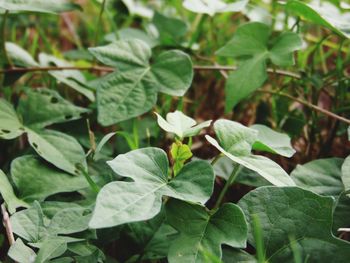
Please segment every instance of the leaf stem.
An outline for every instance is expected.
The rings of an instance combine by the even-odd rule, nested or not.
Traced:
[[[95,33],[94,42],[93,42],[95,47],[96,46],[98,42],[100,34],[100,28],[102,20],[102,17],[105,9],[106,1],[107,0],[103,0],[103,2],[102,2],[98,18],[98,20]]]
[[[224,187],[220,193],[220,194],[215,205],[213,209],[217,209],[220,205],[222,203],[223,199],[225,196],[229,188],[233,183],[236,179],[241,169],[241,165],[237,164],[236,164],[229,178],[224,186]]]
[[[96,193],[98,193],[100,190],[99,186],[94,182],[88,173],[81,164],[77,165],[77,167],[82,174],[83,174],[89,185],[92,190]]]
[[[1,206],[1,211],[3,218],[3,224],[6,230],[6,234],[9,242],[10,247],[13,243],[14,244],[15,241],[12,229],[12,226],[10,220],[9,215],[5,206],[5,204],[4,202]]]
[[[211,162],[211,165],[214,166],[217,161],[222,157],[223,157],[223,154],[219,153],[221,154],[219,154],[216,156],[215,157]]]
[[[266,90],[257,90],[260,92],[267,93],[271,94],[285,97],[290,99],[310,108],[327,116],[337,120],[341,121],[350,125],[350,120],[344,117],[338,115],[334,113],[324,109],[318,106],[311,103],[282,92],[278,92]]]

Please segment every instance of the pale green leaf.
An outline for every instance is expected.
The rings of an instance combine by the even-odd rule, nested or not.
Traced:
[[[43,88],[44,89],[27,90],[26,95],[21,98],[17,109],[18,113],[23,117],[23,121],[25,126],[32,129],[40,129],[55,123],[60,123],[78,119],[81,118],[82,114],[89,112],[89,110],[84,108],[79,107],[74,105],[70,102],[61,97],[56,91]]]
[[[76,140],[76,139],[66,134],[57,131],[49,130],[44,130],[38,131],[27,129],[28,138],[29,142],[35,151],[43,158],[57,167],[69,173],[77,175],[79,171],[76,166],[78,164],[83,165],[81,166],[86,167],[85,153],[82,147]]]
[[[122,1],[128,9],[131,15],[135,15],[151,19],[153,15],[153,10],[140,1],[138,0],[122,0]]]
[[[196,161],[186,164],[175,178],[168,180],[168,173],[169,165],[166,153],[162,150],[157,148],[144,148],[119,155],[113,160],[108,162],[112,169],[120,176],[131,178],[135,182],[124,182],[120,181],[110,183],[102,188],[97,197],[96,206],[90,224],[90,228],[101,228],[114,226],[127,223],[145,220],[152,218],[160,211],[163,195],[183,200],[187,200],[192,202],[205,203],[209,198],[213,190],[214,176],[212,167],[206,161]]]
[[[211,120],[199,124],[193,119],[187,116],[180,111],[177,111],[169,113],[166,116],[166,120],[160,115],[157,113],[155,113],[157,116],[158,125],[164,130],[170,133],[173,133],[180,138],[189,137],[191,137],[197,135],[202,129],[207,127],[211,125]]]
[[[0,138],[3,139],[13,139],[23,134],[24,130],[23,124],[22,124],[17,115],[12,105],[4,99],[0,97]]]
[[[8,42],[7,41],[5,45],[7,53],[7,54],[13,64],[19,67],[38,67],[39,65],[29,53],[21,47],[14,43]]]
[[[231,73],[225,87],[226,93],[226,103],[225,108],[228,113],[234,106],[264,84],[267,77],[266,70],[266,64],[269,59],[276,65],[281,66],[290,66],[294,64],[293,52],[297,50],[301,49],[302,43],[301,39],[298,34],[291,32],[287,32],[283,33],[272,41],[270,41],[271,31],[269,26],[265,24],[257,22],[251,22],[240,26],[236,31],[232,40],[219,50],[217,52],[218,55],[223,56],[233,57],[239,62],[237,71]]]
[[[183,6],[187,9],[193,12],[207,14],[211,16],[215,15],[216,13],[233,12],[237,12],[242,11],[247,4],[249,0],[236,0],[228,2],[220,0],[186,0],[183,2]]]
[[[19,197],[23,200],[29,202],[36,200],[41,201],[45,200],[49,196],[57,193],[70,192],[76,191],[88,187],[86,180],[82,175],[78,176],[73,176],[53,168],[49,168],[46,164],[34,156],[30,155],[24,156],[15,159],[11,164],[11,176],[16,187]]]
[[[278,154],[282,156],[288,157],[292,157],[295,152],[291,144],[291,140],[288,135],[281,133],[275,131],[264,125],[257,124],[250,127],[251,128],[258,131],[258,137],[256,141],[253,145],[253,150],[265,151]]]
[[[67,242],[63,239],[51,238],[47,238],[43,240],[42,245],[39,250],[36,258],[35,263],[41,263],[50,262],[50,258],[51,259],[61,256],[67,249]]]
[[[168,257],[169,263],[194,262],[206,262],[202,252],[209,253],[216,257],[221,258],[222,253],[221,248],[221,244],[229,245],[233,247],[242,248],[246,248],[247,232],[247,224],[245,218],[241,209],[234,204],[225,204],[216,211],[211,213],[204,207],[176,200],[171,200],[166,204],[167,217],[169,222],[179,233],[178,237],[171,244]]]
[[[11,216],[10,221],[13,228],[13,232],[18,236],[30,242],[37,242],[48,234],[46,228],[44,224],[44,216],[41,208],[39,202],[35,202],[30,208],[23,210],[19,211]]]
[[[214,125],[214,129],[219,141],[219,142],[206,134],[206,139],[222,153],[233,161],[257,173],[274,185],[279,186],[291,186],[295,184],[289,176],[279,165],[268,158],[263,156],[250,154],[251,147],[257,138],[257,131],[246,127],[236,122],[225,120],[218,120]]]
[[[11,184],[10,183],[5,173],[1,170],[0,171],[0,193],[5,202],[6,206],[9,211],[11,215],[12,214],[16,211],[17,208],[22,207],[29,207],[29,205],[25,202],[19,199],[15,194]]]
[[[296,187],[262,187],[252,191],[242,198],[238,204],[243,210],[248,221],[249,231],[248,239],[251,244],[255,245],[252,231],[253,227],[253,217],[258,218],[266,255],[266,261],[273,263],[278,262],[295,262],[292,254],[297,253],[301,256],[301,262],[321,262],[336,262],[343,263],[347,262],[350,255],[350,243],[334,237],[331,232],[332,226],[332,221],[333,199],[330,197],[324,197],[303,189]]]
[[[0,8],[6,9],[10,11],[31,12],[54,13],[52,14],[63,12],[79,9],[81,9],[81,7],[70,0],[53,0],[55,1],[49,0],[0,0]]]
[[[80,93],[86,97],[91,101],[95,101],[95,96],[92,90],[88,85],[86,80],[84,76],[80,71],[76,70],[58,70],[56,71],[52,70],[47,72],[57,80],[57,81],[62,83],[75,90]],[[59,67],[73,67],[74,65],[62,59],[43,53],[39,53],[39,60],[41,67],[52,67],[53,65]]]
[[[17,238],[15,242],[10,248],[8,252],[8,256],[16,262],[21,263],[34,263],[35,261],[36,255],[35,253],[30,247],[26,246],[20,238]]]
[[[342,14],[337,7],[330,3],[321,1],[313,1],[310,3],[306,3],[301,1],[295,0],[289,0],[286,4],[287,10],[292,12],[306,20],[316,24],[320,25],[329,29],[335,33],[347,38],[350,38],[350,17],[345,14]]]
[[[344,186],[342,182],[341,167],[343,163],[343,160],[338,158],[331,158],[327,159],[321,159],[312,161],[302,165],[297,165],[297,167],[292,171],[291,176],[297,186],[301,187],[319,194],[324,195],[338,196],[344,190]]]
[[[90,52],[100,61],[105,64],[111,66],[116,67],[118,71],[108,75],[98,81],[97,95],[98,113],[98,119],[101,124],[105,126],[109,125],[138,116],[148,111],[156,103],[158,92],[162,92],[168,94],[176,96],[183,96],[191,84],[193,77],[192,63],[189,56],[181,51],[173,50],[164,52],[154,58],[154,63],[150,64],[152,52],[149,46],[145,43],[139,40],[130,40],[128,41],[118,41],[112,44],[102,47],[90,48]]]

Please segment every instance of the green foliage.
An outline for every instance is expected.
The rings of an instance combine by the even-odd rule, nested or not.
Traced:
[[[149,63],[152,53],[147,44],[139,40],[132,41],[119,41],[104,47],[91,48],[90,51],[98,60],[107,65],[118,68],[117,72],[108,75],[99,82],[99,86],[97,94],[98,112],[98,119],[101,124],[105,126],[109,125],[138,116],[149,110],[156,103],[158,91],[175,96],[183,96],[191,84],[193,76],[192,63],[187,54],[177,50],[166,51],[157,56],[152,64]]]
[[[239,61],[239,66],[238,70],[230,74],[225,88],[226,96],[226,103],[225,107],[226,111],[230,111],[237,103],[251,94],[252,92],[261,87],[267,78],[266,68],[267,60],[271,60],[274,65],[284,67],[293,65],[294,61],[293,52],[300,49],[302,42],[300,37],[296,34],[292,32],[287,32],[283,33],[272,41],[270,40],[271,32],[270,27],[262,23],[254,22],[242,25],[237,30],[232,40],[219,50],[217,51],[217,55],[221,56],[232,57]],[[250,77],[254,75],[254,78]]]
[[[78,1],[62,0],[0,0],[0,195],[1,215],[0,242],[0,262],[38,263],[167,262],[260,263],[289,262],[294,263],[347,262],[350,256],[349,230],[350,226],[350,158],[349,154],[350,116],[349,70],[350,60],[350,7],[346,1],[333,0],[311,1],[185,0],[181,1],[111,0]]]

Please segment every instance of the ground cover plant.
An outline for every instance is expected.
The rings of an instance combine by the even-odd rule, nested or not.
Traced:
[[[222,262],[227,263],[250,262],[308,262],[348,262],[350,257],[350,92],[350,5],[347,1],[333,0],[298,1],[248,0],[153,0],[0,0],[0,195],[2,224],[0,228],[0,262],[36,263],[47,262],[63,263],[74,262]]]

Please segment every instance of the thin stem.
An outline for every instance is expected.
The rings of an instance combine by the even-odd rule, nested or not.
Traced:
[[[90,186],[91,189],[96,193],[98,193],[100,190],[99,186],[94,182],[88,173],[85,169],[85,168],[80,165],[79,164],[77,168],[79,169],[79,170],[84,176]]]
[[[267,93],[271,94],[285,97],[290,99],[310,108],[327,116],[338,120],[348,124],[349,126],[350,124],[350,120],[334,113],[324,109],[318,106],[311,103],[298,98],[292,96],[288,94],[280,92],[277,92],[265,90],[257,90],[260,92]]]
[[[1,206],[1,210],[3,217],[3,224],[6,230],[6,234],[9,242],[10,247],[13,243],[14,244],[15,241],[12,229],[12,224],[11,226],[10,218],[4,203]]]
[[[100,34],[100,30],[102,19],[103,14],[105,9],[106,1],[107,0],[103,0],[99,14],[98,19],[98,20],[95,33],[94,42],[93,42],[95,47],[98,43],[99,38]]]
[[[223,154],[221,154],[217,155],[211,162],[211,165],[214,166],[217,161],[222,157],[223,157]]]
[[[3,20],[1,26],[1,38],[2,36],[1,44],[1,48],[5,58],[5,63],[8,62],[11,69],[12,65],[12,64],[9,58],[6,48],[6,40],[5,42],[6,36],[6,25],[7,19],[9,12],[7,9],[3,15]]]
[[[213,209],[217,209],[220,205],[222,203],[223,199],[225,196],[229,188],[233,183],[236,179],[241,169],[241,165],[237,164],[236,164],[230,176],[221,192]]]

